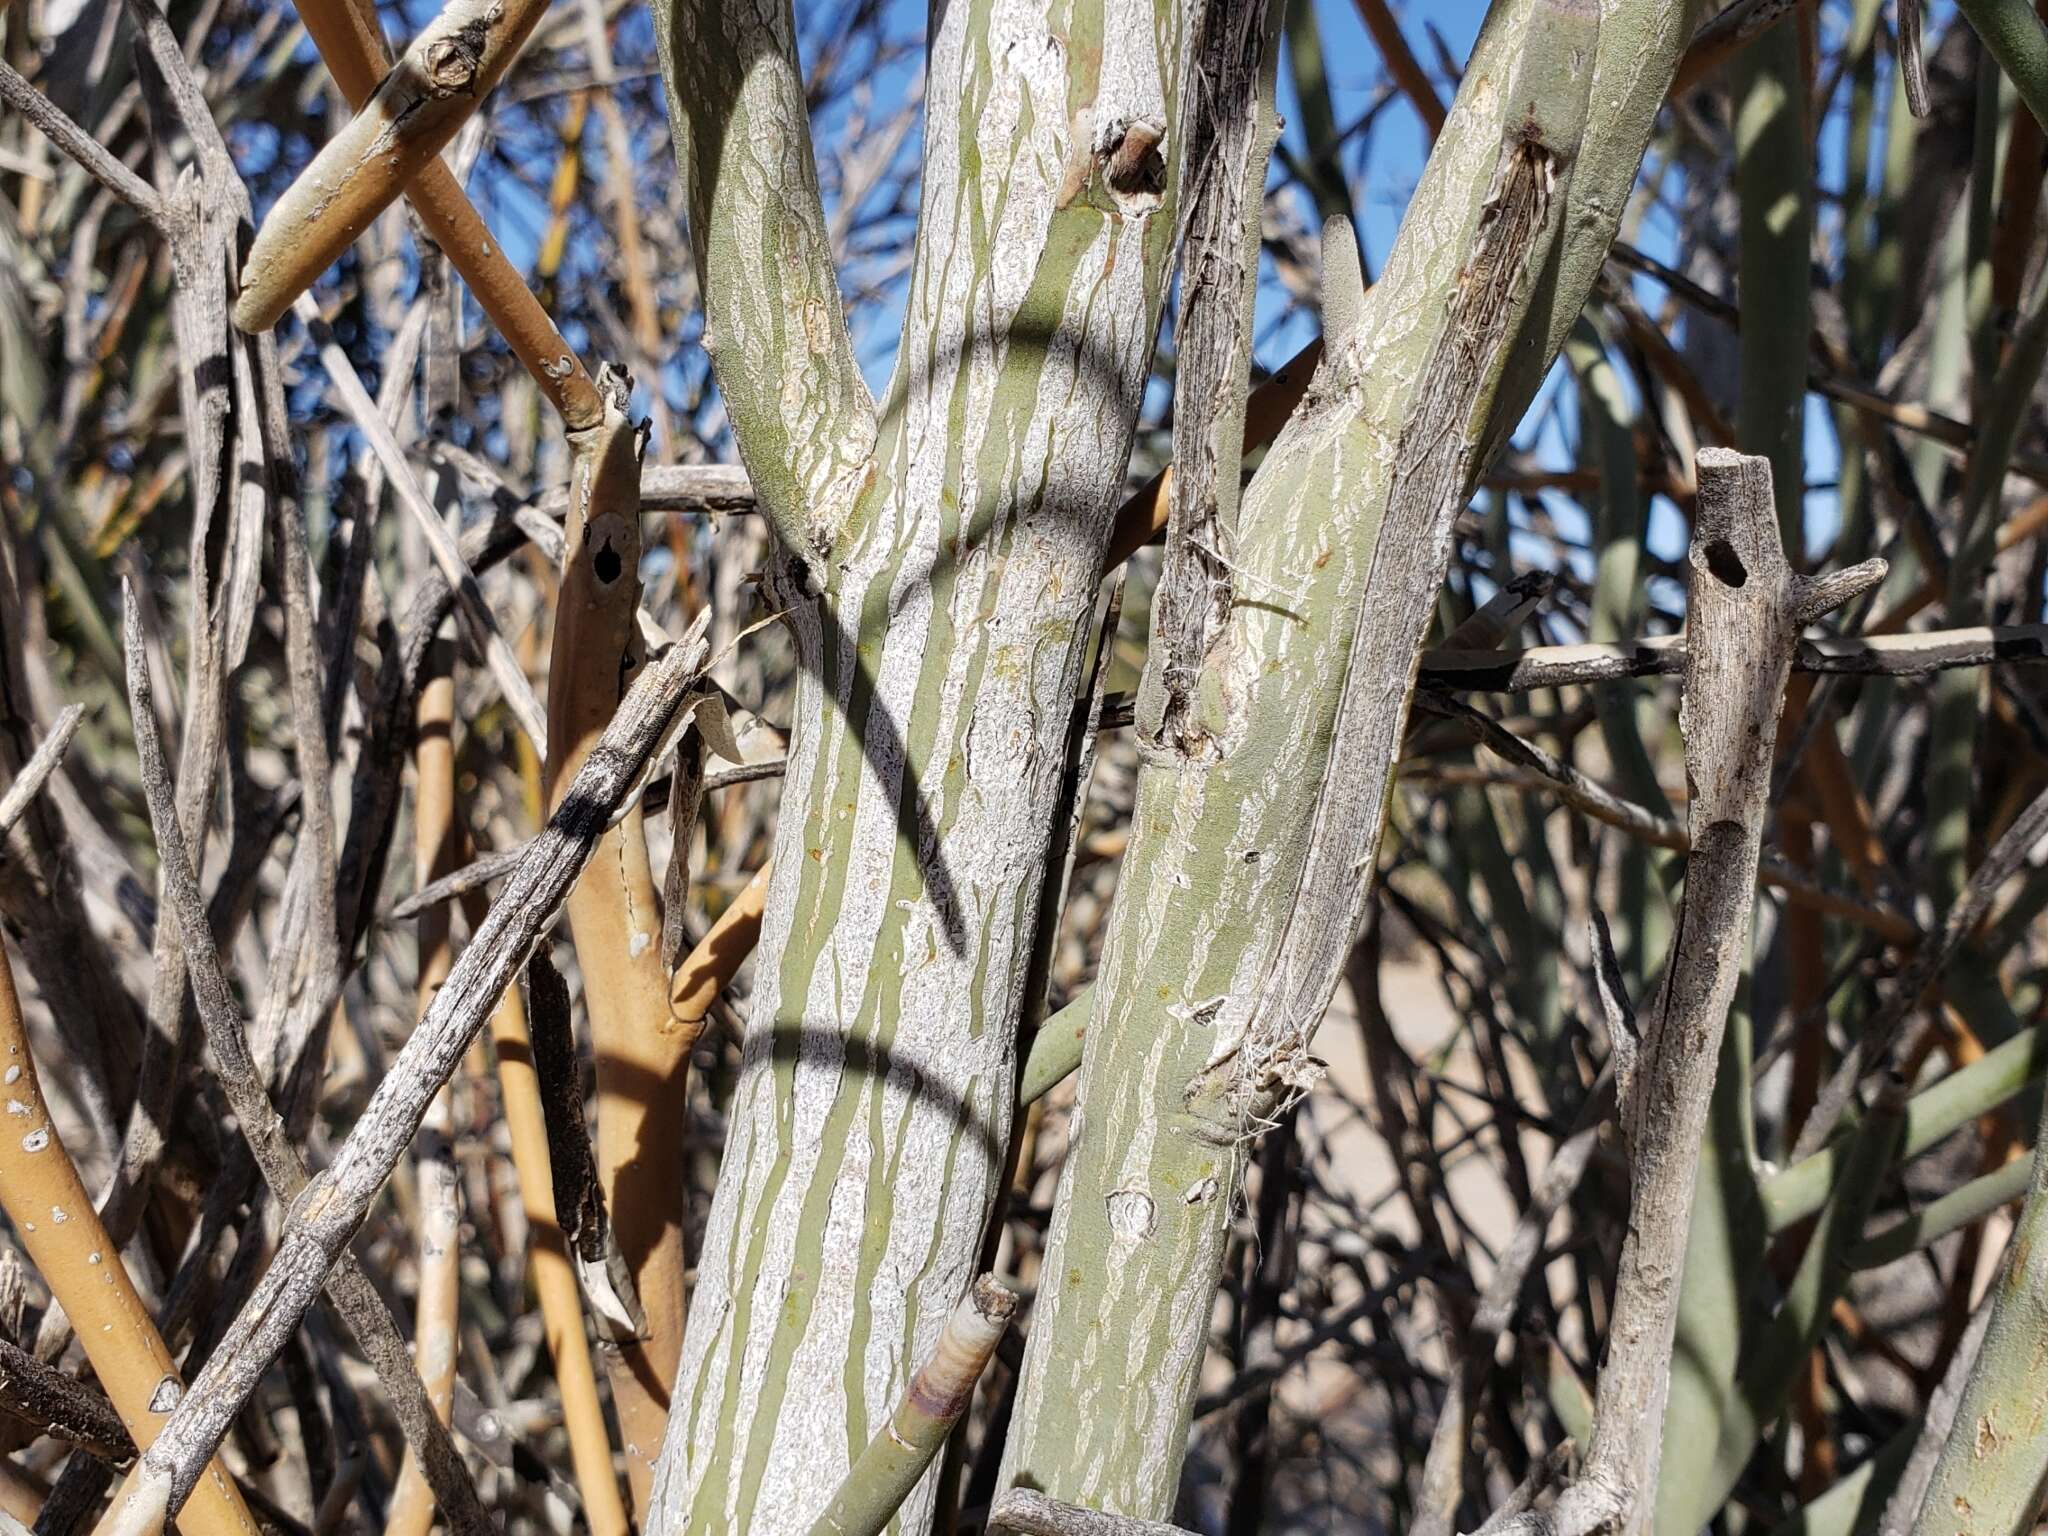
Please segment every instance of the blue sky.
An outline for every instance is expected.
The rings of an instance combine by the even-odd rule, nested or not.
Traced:
[[[1347,143],[1343,160],[1369,272],[1383,265],[1428,148],[1420,122],[1404,101],[1395,101]],[[1315,0],[1335,118],[1341,128],[1361,121],[1384,87],[1379,58],[1350,0]],[[1462,63],[1486,12],[1482,0],[1394,0],[1413,50],[1435,76],[1440,53]],[[474,189],[508,253],[529,266],[546,213],[535,189],[501,175],[480,178]],[[1573,391],[1559,369],[1533,404],[1517,441],[1559,468],[1573,461],[1576,430]],[[1836,450],[1832,421],[1818,400],[1808,400],[1809,547],[1817,549],[1834,529]],[[1314,320],[1298,313],[1281,321],[1285,298],[1270,275],[1262,299],[1258,354],[1265,367],[1282,361],[1308,339]],[[896,315],[887,308],[868,312],[856,336],[864,367],[879,389],[893,361]],[[629,72],[652,61],[651,25],[644,10],[629,14],[614,44],[620,66]],[[920,64],[914,52],[868,76],[867,85],[877,106],[902,97]],[[1843,129],[1838,112],[1821,129],[1818,179],[1824,191],[1840,191]],[[920,38],[925,20],[924,0],[888,0],[887,30],[901,40]],[[1671,260],[1679,254],[1670,220],[1654,211],[1634,236],[1651,254]],[[1657,553],[1676,555],[1685,531],[1674,507],[1653,508],[1650,542]],[[1282,112],[1289,124],[1283,143],[1302,148],[1301,113],[1284,59],[1280,73]],[[385,13],[400,28],[423,21],[440,0],[401,0]],[[666,142],[636,144],[648,177],[670,174]],[[1576,508],[1562,498],[1550,498],[1549,509],[1569,535],[1585,526]],[[1843,0],[1827,0],[1820,13],[1824,37],[1832,37],[1847,19]],[[813,37],[826,10],[798,0],[799,32]],[[602,176],[600,136],[593,130],[585,136],[586,174]],[[1654,313],[1666,298],[1654,282],[1638,279],[1638,295]],[[1952,9],[1941,3],[1929,18],[1929,37],[1938,36]],[[817,124],[817,137],[827,143],[838,126],[829,116]],[[675,340],[680,348],[694,340],[696,321],[692,317]],[[658,92],[658,83],[641,77],[626,88]],[[571,262],[597,260],[595,252],[572,252]],[[569,339],[576,345],[587,341],[571,327]],[[913,135],[903,153],[917,154]]]

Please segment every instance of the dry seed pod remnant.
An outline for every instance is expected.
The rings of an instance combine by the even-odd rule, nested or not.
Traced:
[[[2048,1487],[2038,1368],[2048,1277],[2035,1101],[2048,1074],[2048,149],[2048,25],[2026,0],[1530,0],[878,5],[865,0],[460,0],[401,13],[351,0],[16,5],[0,27],[0,1136],[0,1512],[45,1536],[247,1533],[1280,1533],[1327,1529],[1569,1536],[2024,1536]]]

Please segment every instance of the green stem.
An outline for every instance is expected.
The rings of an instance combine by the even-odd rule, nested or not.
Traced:
[[[1776,1313],[1760,1328],[1746,1353],[1735,1392],[1718,1425],[1718,1441],[1707,1474],[1690,1505],[1673,1512],[1667,1530],[1696,1529],[1723,1506],[1767,1426],[1779,1416],[1794,1383],[1826,1329],[1835,1299],[1840,1295],[1851,1271],[1846,1255],[1859,1234],[1894,1154],[1902,1128],[1902,1107],[1896,1100],[1875,1110],[1855,1135],[1842,1178],[1810,1237],[1798,1269]],[[1753,1269],[1758,1248],[1748,1255]],[[1688,1526],[1683,1522],[1697,1513],[1698,1519]]]
[[[1743,306],[1736,433],[1741,450],[1770,458],[1782,537],[1788,557],[1797,565],[1803,554],[1804,442],[1803,419],[1810,329],[1811,172],[1798,27],[1782,26],[1768,30],[1739,55],[1735,67],[1735,183],[1741,202],[1739,280]]]
[[[1506,0],[1495,6],[1380,282],[1359,301],[1348,228],[1327,233],[1324,285],[1334,312],[1323,370],[1247,492],[1234,568],[1244,594],[1209,657],[1197,696],[1215,751],[1148,750],[1084,1046],[1077,1137],[1062,1177],[1001,1480],[1096,1509],[1156,1521],[1172,1508],[1244,1146],[1309,1079],[1307,1036],[1334,988],[1368,889],[1419,646],[1450,552],[1450,528],[1478,471],[1533,391],[1590,291],[1687,31],[1679,7],[1628,0],[1600,7]]]
[[[1992,1294],[1992,1312],[1985,1337],[1914,1527],[1914,1536],[2017,1536],[2033,1526],[2048,1468],[2048,1377],[2041,1369],[2041,1343],[2048,1335],[2048,1166],[2038,1156],[2030,1161],[2026,1204],[2010,1244],[2005,1266]]]
[[[2048,33],[2029,0],[1958,0],[1958,6],[1995,60],[2017,87],[2021,98],[2038,121],[2048,127]]]
[[[842,341],[786,6],[666,0],[657,8],[720,384],[749,470],[793,557],[771,563],[765,585],[793,636],[800,678],[748,1026],[647,1529],[802,1536],[869,1444],[975,1274],[1009,1139],[1040,894],[1049,867],[1101,573],[1168,284],[1181,178],[1179,103],[1188,23],[1171,0],[1096,0],[1011,8],[965,0],[934,13],[926,86],[922,202],[897,373],[872,414]],[[932,1522],[936,1478],[927,1473],[894,1516],[892,1529],[921,1534]]]
[[[1847,1257],[1851,1268],[1858,1270],[1876,1269],[1934,1243],[1950,1233],[1969,1226],[2027,1193],[2032,1167],[2030,1155],[2016,1158],[2000,1168],[1974,1179],[1853,1248]]]
[[[1941,1078],[1908,1101],[1898,1155],[1900,1162],[1918,1156],[1970,1121],[2006,1102],[2048,1070],[2048,1021],[1991,1049],[1974,1062]],[[1851,1154],[1852,1138],[1844,1136],[1807,1158],[1775,1173],[1763,1184],[1762,1195],[1767,1231],[1776,1235],[1818,1211],[1838,1184]]]

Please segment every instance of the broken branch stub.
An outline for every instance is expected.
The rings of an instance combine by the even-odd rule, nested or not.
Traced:
[[[232,314],[237,327],[249,334],[266,330],[451,141],[512,63],[546,9],[535,0],[455,0],[424,29],[351,120],[320,152],[267,215],[242,266],[242,290]]]
[[[905,1387],[892,1415],[857,1458],[827,1508],[811,1528],[810,1536],[875,1536],[888,1525],[971,1404],[975,1388],[1017,1308],[1017,1296],[989,1275],[982,1275],[955,1306],[930,1356]]]
[[[1636,1532],[1646,1528],[1654,1505],[1685,1247],[1720,1042],[1747,950],[1778,720],[1800,628],[1829,598],[1838,603],[1883,579],[1881,560],[1815,581],[1793,574],[1782,553],[1768,460],[1709,447],[1698,454],[1698,509],[1689,556],[1688,644],[1681,717],[1688,784],[1691,848],[1676,939],[1663,982],[1632,1046],[1616,1060],[1621,1127],[1632,1165],[1631,1202],[1586,1466],[1552,1511],[1557,1536]]]

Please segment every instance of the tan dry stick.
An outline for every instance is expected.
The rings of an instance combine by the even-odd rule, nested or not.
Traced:
[[[669,1008],[676,1029],[688,1034],[691,1047],[700,1038],[713,1003],[757,945],[773,866],[765,862],[713,923],[703,938],[677,966],[670,983]]]
[[[447,1424],[453,1407],[459,1304],[460,1188],[451,1145],[450,1086],[444,1083],[429,1110],[418,1144],[418,1277],[414,1324],[414,1358],[435,1416]],[[453,729],[454,695],[453,646],[437,640],[427,682],[416,706],[414,834],[416,883],[423,884],[448,872],[456,862]],[[423,1018],[452,966],[450,909],[442,904],[422,914],[418,923],[417,1015]],[[413,1453],[407,1449],[387,1516],[385,1536],[427,1536],[435,1514],[434,1496]]]
[[[63,1144],[40,1089],[6,951],[0,947],[0,1105],[6,1109],[0,1132],[0,1204],[51,1292],[70,1317],[95,1373],[138,1445],[147,1448],[183,1395],[183,1383],[153,1320],[138,1295]],[[180,1521],[188,1536],[259,1536],[259,1529],[217,1456],[197,1482]]]
[[[593,381],[489,230],[447,166],[435,157],[424,164],[404,191],[432,238],[439,244],[491,320],[571,430],[595,425],[601,414]],[[308,32],[352,108],[360,109],[390,67],[385,40],[372,8],[358,0],[303,0],[298,9]],[[270,325],[297,294],[283,289],[292,276],[280,267],[253,274],[245,265],[243,295],[235,310],[238,325],[270,313]]]
[[[544,0],[455,0],[425,28],[348,123],[320,152],[267,215],[242,266],[243,288],[233,313],[236,326],[249,333],[269,329],[292,303],[440,153],[508,69],[545,10]]]
[[[552,1357],[575,1476],[591,1536],[629,1536],[630,1524],[613,1466],[611,1443],[596,1385],[579,1290],[556,1210],[542,1103],[522,999],[516,986],[507,989],[489,1022],[504,1115],[529,1235],[529,1269],[542,1315],[543,1331]],[[481,891],[466,894],[465,905],[472,931],[482,922],[486,903]]]
[[[580,966],[596,1064],[598,1173],[620,1250],[630,1266],[646,1322],[643,1336],[620,1347],[610,1370],[633,1507],[645,1512],[680,1353],[684,1309],[682,1236],[677,1188],[682,1156],[681,1088],[694,1038],[672,1026],[660,945],[662,924],[637,803],[602,839],[565,906]],[[623,375],[606,369],[598,380],[605,411],[600,426],[571,435],[570,503],[549,673],[547,781],[551,814],[643,662],[636,614],[640,592],[639,443],[625,412],[629,386]]]

